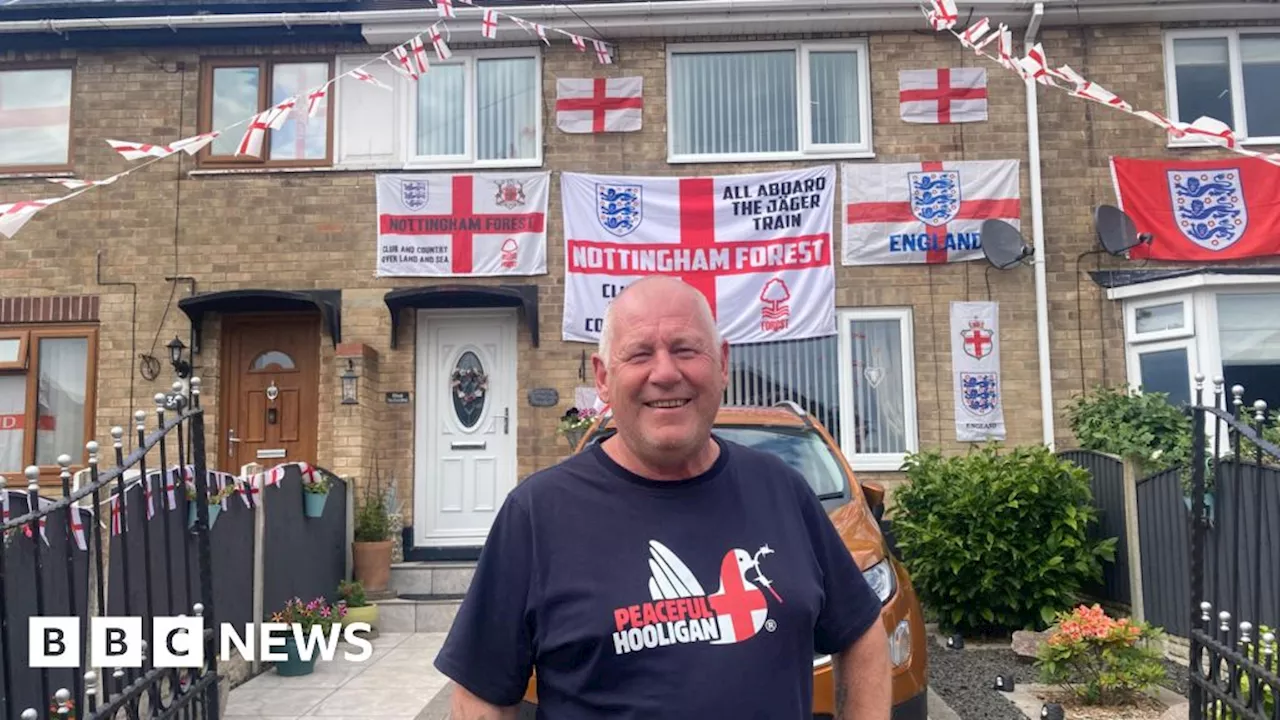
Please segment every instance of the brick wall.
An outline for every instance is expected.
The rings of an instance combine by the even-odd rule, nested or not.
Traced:
[[[169,385],[165,342],[176,334],[186,337],[186,319],[176,307],[167,276],[193,276],[200,291],[245,287],[343,288],[343,342],[366,345],[375,358],[365,393],[377,432],[353,436],[349,410],[339,404],[338,376],[346,366],[327,339],[322,345],[319,461],[367,478],[376,462],[384,480],[394,476],[406,515],[411,513],[414,435],[412,406],[386,406],[383,392],[414,389],[414,313],[403,313],[397,349],[389,347],[390,319],[381,297],[389,288],[430,283],[431,279],[375,279],[374,174],[332,172],[189,176],[190,158],[175,156],[39,215],[16,238],[0,243],[0,297],[84,294],[99,297],[102,327],[99,370],[98,439]],[[1164,153],[1162,132],[1140,120],[1049,90],[1039,94],[1054,391],[1059,443],[1072,444],[1062,410],[1074,394],[1095,383],[1124,381],[1123,327],[1119,310],[1084,273],[1121,262],[1103,255],[1081,256],[1096,247],[1090,215],[1098,203],[1114,202],[1107,163],[1112,154],[1152,156]],[[837,304],[842,307],[911,306],[914,316],[920,445],[957,453],[952,420],[948,310],[950,300],[991,299],[1001,302],[1005,402],[1010,444],[1034,443],[1042,439],[1032,268],[1000,272],[978,262],[941,266],[837,267]],[[543,64],[545,168],[556,171],[676,175],[751,172],[816,163],[737,163],[667,166],[664,45],[657,41],[623,42],[614,66],[604,68],[564,43],[547,49]],[[989,123],[953,126],[907,125],[897,118],[898,69],[972,65],[981,61],[949,38],[918,33],[894,33],[871,36],[874,143],[878,162],[1020,158],[1024,228],[1030,241],[1032,224],[1023,84],[1007,70],[988,64],[991,97]],[[75,163],[79,177],[102,178],[126,166],[102,139],[165,140],[196,133],[199,50],[156,50],[85,52],[79,56],[75,118]],[[548,275],[539,279],[542,347],[534,350],[523,322],[518,334],[520,476],[564,457],[568,446],[553,432],[558,418],[573,400],[581,351],[588,346],[559,341],[563,285],[562,226],[558,183],[553,175],[549,220]],[[1161,34],[1155,27],[1047,30],[1042,40],[1052,62],[1073,67],[1139,106],[1164,112]],[[645,75],[645,130],[627,135],[568,136],[554,128],[554,78],[638,74]],[[204,351],[195,361],[206,389],[211,450],[217,435],[218,323],[212,317],[205,322]],[[51,186],[43,179],[6,179],[0,183],[4,201],[45,197]],[[557,408],[529,408],[522,397],[533,386],[555,387],[563,400]],[[139,377],[136,360],[146,352],[160,359],[166,370],[154,383]],[[334,53],[364,47],[271,47],[269,53]],[[53,58],[9,54],[3,60]],[[1208,151],[1180,151],[1184,156],[1208,156]]]

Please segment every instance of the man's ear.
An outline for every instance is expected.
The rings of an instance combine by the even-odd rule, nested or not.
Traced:
[[[610,402],[608,390],[608,377],[606,363],[598,354],[592,354],[592,365],[598,398],[606,404]]]
[[[727,340],[723,340],[720,347],[721,359],[722,382],[727,386],[729,381],[729,353],[730,345]]]

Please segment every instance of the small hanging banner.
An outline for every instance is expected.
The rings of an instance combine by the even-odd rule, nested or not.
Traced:
[[[950,322],[955,396],[955,416],[957,440],[963,442],[980,442],[1005,439],[1006,434],[1001,393],[998,312],[998,302],[952,302]]]

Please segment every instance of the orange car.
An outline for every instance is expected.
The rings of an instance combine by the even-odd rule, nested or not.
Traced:
[[[773,407],[723,407],[716,418],[714,432],[726,439],[779,455],[808,479],[853,557],[882,601],[881,622],[890,639],[893,692],[892,720],[927,720],[927,659],[925,621],[907,571],[891,551],[878,522],[883,512],[884,488],[874,483],[856,483],[862,492],[853,492],[854,476],[837,443],[821,423],[795,403],[786,402]],[[834,717],[834,692],[831,656],[816,656],[813,662],[814,720]],[[607,414],[593,424],[576,447],[577,452],[612,435],[611,419]],[[519,717],[524,720],[536,717],[536,676],[531,679]]]

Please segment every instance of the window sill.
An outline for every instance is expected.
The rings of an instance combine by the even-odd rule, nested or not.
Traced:
[[[838,160],[873,159],[877,156],[873,150],[853,150],[847,151],[824,153],[806,153],[802,152],[786,153],[753,153],[706,155],[669,155],[667,159],[668,164],[676,165],[689,164],[781,162],[792,162]]]
[[[74,178],[76,174],[70,171],[26,172],[7,172],[0,168],[0,180],[19,180],[42,179],[51,179]]]
[[[887,455],[865,456],[851,455],[848,459],[850,466],[855,473],[860,472],[902,472],[902,467],[906,459],[907,453],[895,455]]]
[[[1228,149],[1224,144],[1201,138],[1185,139],[1170,138],[1166,143],[1166,148],[1170,150],[1178,150],[1185,149],[1189,150],[1202,149]],[[1247,138],[1238,140],[1238,145],[1249,147],[1264,147],[1269,146],[1280,147],[1280,138],[1265,137],[1263,138]]]
[[[522,168],[527,169],[538,169],[544,165],[540,158],[535,160],[525,160],[497,163],[484,163],[480,164],[467,162],[432,164],[421,163],[399,164],[372,163],[368,164],[349,164],[329,166],[293,167],[202,168],[190,171],[188,175],[192,177],[212,177],[242,175],[302,174],[389,172],[404,172],[450,170],[463,170],[480,171]]]

